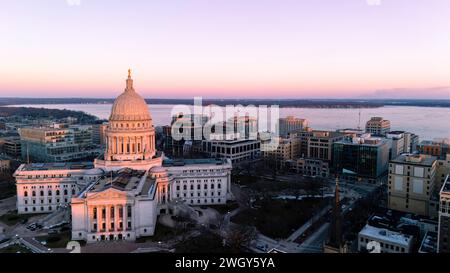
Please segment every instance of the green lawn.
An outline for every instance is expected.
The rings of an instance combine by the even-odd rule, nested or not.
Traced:
[[[18,214],[17,211],[11,211],[6,214],[0,216],[0,221],[10,226],[12,226],[25,220],[29,221],[28,220],[28,219],[34,216],[41,215],[39,214]]]
[[[11,245],[5,248],[0,249],[0,253],[33,253],[29,249],[19,244],[13,244],[15,245]]]
[[[44,236],[36,237],[37,241],[41,242],[45,241],[46,242],[46,246],[52,248],[64,248],[66,247],[68,242],[71,241],[71,232],[69,231],[64,231],[57,234],[53,234]]]

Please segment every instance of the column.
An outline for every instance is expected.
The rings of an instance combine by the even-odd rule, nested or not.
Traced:
[[[96,206],[97,216],[97,232],[100,232],[101,228],[101,219],[102,215],[101,208],[100,206]]]
[[[114,231],[116,231],[117,233],[119,226],[119,207],[120,206],[116,205],[114,207]]]
[[[92,229],[93,225],[93,210],[92,206],[88,206],[87,212],[88,210],[87,217],[87,233],[90,233]]]
[[[109,232],[110,228],[110,206],[105,206],[105,210],[106,214],[105,223],[106,231]]]
[[[126,230],[127,228],[127,204],[125,203],[122,207],[122,216],[123,230]]]

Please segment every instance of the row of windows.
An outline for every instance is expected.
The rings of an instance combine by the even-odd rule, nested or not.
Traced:
[[[122,128],[127,127],[125,128],[130,128],[130,123],[125,123],[125,127],[123,123],[115,123],[113,126],[113,127],[118,128]],[[148,127],[149,125],[149,123],[137,123],[136,126],[137,128],[144,127]],[[131,128],[134,128],[135,126],[135,124],[133,123],[131,123]]]
[[[48,189],[52,189],[53,187],[52,185],[42,186],[42,185],[40,186],[32,186],[29,188],[34,189],[38,189],[36,188],[42,189],[46,188]],[[55,188],[60,188],[61,185],[54,185],[54,189]],[[64,189],[65,188],[69,188],[69,185],[62,185]],[[70,188],[74,188],[77,186],[75,185],[70,185]],[[28,186],[23,186],[23,189],[27,190],[28,188]]]
[[[209,184],[204,184],[203,187],[203,189],[207,190],[208,188],[213,189],[215,189],[215,184],[211,184],[209,188],[208,185]],[[222,184],[217,184],[217,189],[221,189],[222,188]],[[197,184],[197,190],[201,190],[201,185],[199,184]],[[190,186],[190,190],[194,190],[194,186],[192,183]],[[177,185],[176,188],[177,191],[181,190],[180,189],[180,185]],[[187,185],[183,185],[183,190],[187,190]]]
[[[24,202],[25,205],[28,205],[29,200],[25,199]],[[31,202],[33,205],[36,204],[36,200],[34,199],[32,200],[31,201]],[[60,203],[60,199],[58,198],[59,199],[55,199],[55,203]],[[40,199],[40,204],[44,204],[44,199]],[[53,199],[48,199],[48,203],[53,203]],[[68,199],[66,197],[64,200],[65,203],[68,203]]]
[[[206,172],[214,172],[219,170],[215,169],[201,169],[203,170],[198,169],[196,170],[183,170],[183,173],[192,173],[197,172],[195,173]]]
[[[61,174],[57,175],[50,175],[50,179],[51,178],[57,178],[70,177],[73,175],[69,174],[65,174],[67,175]],[[34,179],[32,178],[39,179],[41,178],[41,175],[37,175],[33,176],[34,175],[27,175],[28,179]],[[43,178],[48,178],[49,176],[49,175],[42,175]]]
[[[215,195],[214,192],[211,192],[208,196],[208,193],[206,192],[204,192],[204,196],[206,197],[209,196],[213,196]],[[220,196],[223,194],[220,192],[218,192],[217,195]],[[194,197],[194,193],[190,193],[190,196],[193,197]],[[180,194],[178,193],[176,195],[178,199],[180,196]],[[184,192],[183,197],[187,197],[187,194],[185,193]],[[201,193],[200,195],[200,191],[199,193],[198,191],[197,196],[200,197]]]
[[[53,207],[52,206],[48,206],[47,209],[45,207],[41,206],[42,207],[33,207],[29,209],[30,208],[26,207],[24,209],[25,212],[29,212],[32,211],[30,212],[43,211],[53,211]]]
[[[395,250],[395,251],[405,253],[406,249],[403,247],[396,246],[391,244],[380,242],[380,247],[385,249]],[[365,242],[366,244],[370,242],[368,241],[373,241],[366,238],[362,238],[361,236],[360,241],[361,242]]]
[[[41,190],[42,191],[37,192],[33,190],[31,193],[32,198],[33,197],[40,196],[45,196],[45,191]],[[69,195],[69,190],[65,189],[63,191],[63,195]],[[53,192],[54,191],[48,190],[47,192],[47,196],[52,196]],[[70,191],[71,195],[75,195],[77,190],[73,189]],[[28,197],[29,195],[28,191],[24,191],[24,197]],[[55,193],[56,196],[59,196],[60,194],[60,190],[56,190]],[[36,194],[39,193],[39,195]]]
[[[205,183],[210,182],[208,181],[212,182],[216,182],[215,179],[209,179],[211,180],[205,179],[203,181]],[[202,182],[201,179],[197,179],[196,182],[199,183],[201,183]],[[196,180],[189,180],[190,183],[194,183],[195,181]],[[217,182],[222,182],[222,179],[217,179]],[[178,184],[179,182],[180,184],[180,180],[179,180],[174,181]],[[189,182],[186,180],[181,181],[184,183],[185,183]]]
[[[92,232],[96,232],[98,227],[97,224],[98,223],[94,223],[92,227],[91,233]],[[115,223],[111,221],[109,231],[114,231],[115,229]],[[102,223],[101,226],[100,232],[105,231],[106,231],[106,223]],[[123,222],[119,222],[119,224],[118,231],[124,230],[123,229]],[[127,221],[127,230],[130,230],[131,228],[131,221]]]

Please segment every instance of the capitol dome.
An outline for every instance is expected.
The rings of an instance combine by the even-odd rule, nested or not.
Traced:
[[[146,121],[151,120],[151,118],[148,106],[144,99],[137,93],[135,91],[133,87],[133,81],[131,78],[131,71],[129,71],[126,87],[123,93],[118,97],[116,99],[113,105],[110,117],[110,121]]]
[[[155,138],[155,130],[152,121],[149,109],[145,101],[140,95],[136,93],[133,87],[133,81],[131,78],[131,70],[129,70],[126,82],[126,87],[124,91],[115,101],[113,105],[107,129],[105,130],[106,144],[105,159],[111,161],[134,161],[151,159],[156,155]]]

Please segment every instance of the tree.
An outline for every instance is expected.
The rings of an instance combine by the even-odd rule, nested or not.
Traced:
[[[226,240],[230,247],[235,250],[240,250],[243,248],[247,248],[249,247],[251,242],[256,239],[257,235],[256,229],[254,227],[248,226],[240,225],[238,226],[232,227],[230,231],[228,232]]]

